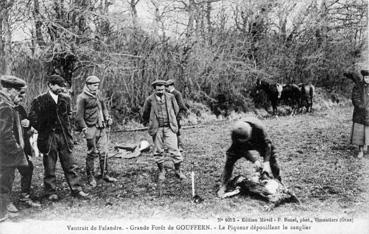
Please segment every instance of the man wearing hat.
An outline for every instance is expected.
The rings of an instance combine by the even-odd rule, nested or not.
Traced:
[[[143,108],[142,116],[144,125],[148,125],[148,132],[153,137],[154,147],[154,157],[159,170],[159,181],[165,180],[164,157],[164,146],[166,145],[174,163],[176,176],[181,179],[186,179],[180,168],[183,158],[178,148],[177,136],[178,128],[178,123],[176,117],[178,115],[179,109],[178,105],[173,95],[165,92],[165,80],[157,80],[152,83],[155,92],[146,99]]]
[[[32,156],[32,151],[30,141],[30,133],[34,130],[30,124],[27,113],[25,109],[21,104],[24,100],[26,95],[26,86],[21,89],[20,95],[15,99],[14,103],[16,104],[15,109],[19,115],[22,132],[22,135],[24,143],[24,150],[28,165],[29,166],[21,166],[17,168],[20,174],[21,178],[21,188],[20,201],[26,205],[30,207],[39,207],[42,205],[38,202],[36,202],[31,199],[31,185],[34,167],[30,157]],[[12,209],[16,211],[16,207],[12,204],[11,205]],[[8,209],[9,212],[9,206]]]
[[[248,118],[242,121],[236,121],[231,128],[231,133],[232,145],[226,152],[226,160],[222,176],[222,183],[218,193],[219,197],[223,198],[227,188],[227,185],[232,176],[234,164],[242,157],[254,163],[256,169],[262,168],[263,172],[267,173],[269,176],[274,177],[279,180],[281,180],[279,167],[277,162],[275,149],[267,135],[265,128],[261,121],[255,118]],[[257,151],[263,159],[263,164],[258,160],[254,156],[251,151]]]
[[[100,79],[95,76],[88,76],[82,93],[78,95],[77,100],[76,125],[78,129],[82,130],[86,138],[87,144],[86,171],[88,178],[88,184],[95,188],[97,184],[94,174],[94,161],[98,156],[100,164],[101,175],[104,180],[108,182],[115,182],[118,180],[107,175],[107,161],[108,145],[106,128],[112,125],[112,119],[109,115],[107,107],[99,89]]]
[[[83,198],[85,198],[89,195],[83,192],[80,182],[80,178],[76,171],[78,167],[73,157],[73,139],[71,131],[71,124],[70,117],[71,113],[70,100],[63,95],[60,95],[65,84],[65,80],[60,75],[51,75],[47,77],[47,83],[49,90],[45,93],[38,96],[32,102],[29,116],[31,124],[38,132],[39,136],[37,142],[40,152],[43,153],[44,175],[44,188],[49,200],[54,201],[59,199],[56,193],[56,174],[55,176],[56,163],[58,156],[67,182],[73,196]]]
[[[15,110],[15,100],[20,95],[21,91],[26,85],[25,81],[14,76],[5,75],[0,77],[1,88],[0,91],[0,165],[0,221],[4,221],[8,218],[7,207],[10,202],[10,195],[14,178],[14,173],[16,168],[22,166],[27,166],[27,163],[24,151],[23,152],[24,142],[22,136],[22,129],[18,113]]]
[[[183,147],[182,142],[180,137],[181,133],[180,131],[181,127],[181,125],[180,121],[182,117],[182,115],[188,112],[188,109],[185,104],[182,96],[181,92],[176,89],[175,90],[174,81],[171,79],[170,79],[166,81],[166,86],[165,84],[167,91],[168,92],[174,95],[175,98],[179,107],[179,114],[177,115],[178,129],[177,137],[178,139],[178,145],[181,150]]]

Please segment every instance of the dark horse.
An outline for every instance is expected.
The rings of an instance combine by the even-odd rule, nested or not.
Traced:
[[[299,84],[299,87],[301,91],[300,106],[301,111],[304,106],[306,108],[306,112],[312,112],[313,100],[315,89],[314,85],[310,84]]]
[[[268,98],[271,103],[273,111],[273,115],[276,115],[277,113],[277,108],[278,102],[281,97],[282,93],[282,86],[279,84],[278,83],[270,84],[266,81],[259,79],[258,78],[256,85],[256,94],[257,94],[262,90],[265,92]]]
[[[292,107],[292,113],[290,114],[294,115],[296,114],[299,108],[300,104],[301,92],[299,86],[298,86],[295,84],[287,84],[282,86],[282,93],[281,98],[284,102],[286,104]]]

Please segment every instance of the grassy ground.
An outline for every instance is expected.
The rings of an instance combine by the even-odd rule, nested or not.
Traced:
[[[275,209],[269,213],[264,212],[265,202],[247,197],[236,197],[222,200],[216,197],[216,191],[219,184],[224,160],[224,153],[230,145],[229,122],[216,123],[197,128],[183,129],[183,139],[185,147],[184,169],[189,179],[191,169],[196,172],[197,193],[206,200],[200,204],[191,203],[191,180],[181,182],[176,179],[171,164],[167,164],[168,171],[167,178],[162,187],[162,193],[160,197],[157,182],[157,168],[149,153],[134,159],[113,159],[109,161],[112,174],[118,178],[119,182],[115,184],[109,184],[99,181],[97,188],[93,189],[86,186],[85,190],[91,194],[92,200],[86,201],[71,198],[59,164],[57,172],[60,201],[52,203],[42,198],[42,176],[43,170],[41,157],[34,160],[36,166],[33,179],[35,195],[41,200],[42,209],[23,209],[19,221],[24,219],[51,220],[68,220],[81,219],[86,220],[124,218],[208,218],[222,216],[269,214],[273,215],[338,214],[346,214],[354,216],[361,216],[369,211],[368,201],[369,171],[368,156],[360,160],[355,158],[356,148],[349,144],[352,108],[342,107],[302,115],[263,119],[271,138],[278,150],[283,181],[297,194],[303,205],[286,204]],[[150,139],[147,132],[112,133],[112,143],[136,143],[142,138]],[[83,170],[86,150],[84,143],[76,146],[75,155],[78,162],[84,184],[87,180]],[[235,174],[249,174],[251,163],[241,160],[236,165]],[[19,192],[19,175],[15,183],[15,202]]]

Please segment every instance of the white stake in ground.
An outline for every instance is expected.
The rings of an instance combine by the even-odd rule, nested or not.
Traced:
[[[203,200],[200,196],[196,194],[195,189],[195,174],[193,170],[191,173],[192,190],[192,199],[194,203],[201,203]]]

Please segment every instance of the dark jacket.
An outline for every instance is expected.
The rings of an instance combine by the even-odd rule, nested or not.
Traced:
[[[37,97],[32,101],[31,106],[29,117],[31,124],[38,132],[38,142],[37,140],[38,147],[41,153],[48,153],[50,149],[51,142],[50,137],[52,133],[62,134],[66,143],[65,148],[72,152],[73,146],[73,138],[71,132],[71,120],[70,122],[71,111],[70,100],[63,95],[58,95],[58,101],[57,105],[49,93],[47,92]]]
[[[237,141],[238,136],[233,132],[231,133],[232,141],[232,146],[228,149],[227,154],[233,154],[239,157],[245,152],[250,150],[254,150],[259,152],[260,156],[264,158],[264,161],[270,161],[272,143],[268,136],[264,127],[260,121],[254,120],[249,120],[244,122],[249,123],[252,129],[251,135],[250,139],[246,142],[241,143]],[[253,158],[248,159],[252,162],[256,160]]]
[[[180,114],[184,114],[184,113],[188,112],[188,109],[185,104],[181,93],[178,90],[174,89],[173,90],[169,92],[174,95],[176,100],[179,107],[179,110]],[[179,118],[182,116],[178,115]]]
[[[0,167],[16,167],[20,166],[27,165],[25,155],[23,149],[20,145],[19,138],[18,131],[17,129],[21,127],[20,124],[17,120],[18,116],[14,109],[14,105],[6,95],[0,92]]]
[[[31,126],[30,126],[26,128],[22,127],[23,131],[23,137],[25,145],[24,147],[24,151],[26,154],[27,155],[32,155],[31,145],[29,139],[30,136],[29,133],[28,133],[31,128]],[[21,121],[25,119],[28,119],[27,113],[25,109],[22,105],[17,105],[16,107],[15,105],[15,110],[18,112],[20,120]]]
[[[142,114],[143,122],[146,125],[148,122],[148,131],[151,136],[155,135],[157,133],[159,126],[159,122],[157,116],[158,106],[156,96],[155,94],[151,94],[145,101],[143,108]],[[174,133],[178,133],[178,125],[176,117],[178,115],[179,109],[178,105],[175,99],[174,95],[173,95],[169,93],[164,93],[166,104],[169,121],[169,125],[171,129]]]
[[[84,92],[80,93],[77,98],[77,102],[76,123],[76,127],[80,130],[84,128],[98,125],[98,127],[102,127],[104,126],[99,126],[98,121],[99,117],[99,102],[101,107],[103,116],[102,122],[106,121],[109,117],[108,111],[105,103],[100,93],[98,92],[95,98],[89,95]],[[104,123],[101,124],[104,125]]]
[[[352,102],[354,106],[353,118],[353,122],[369,126],[369,85],[362,81],[361,81],[354,86],[352,93]]]

